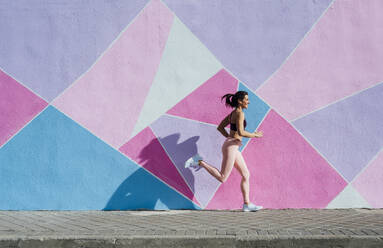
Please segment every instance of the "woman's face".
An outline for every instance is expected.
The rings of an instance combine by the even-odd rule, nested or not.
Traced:
[[[246,109],[248,108],[248,104],[250,104],[250,102],[248,96],[249,95],[245,95],[243,100],[240,100],[238,101],[241,107]]]

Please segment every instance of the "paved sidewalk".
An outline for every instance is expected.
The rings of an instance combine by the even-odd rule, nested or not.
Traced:
[[[383,209],[324,209],[320,210],[310,209],[297,209],[275,210],[264,209],[257,212],[190,210],[154,211],[0,211],[0,247],[162,247],[310,247],[383,247]]]

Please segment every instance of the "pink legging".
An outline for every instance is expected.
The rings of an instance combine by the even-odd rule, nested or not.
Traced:
[[[240,140],[231,137],[227,137],[222,146],[222,151],[223,157],[221,167],[221,171],[214,167],[208,164],[204,160],[200,165],[205,168],[209,173],[222,183],[226,181],[230,174],[234,165],[240,173],[242,177],[241,185],[241,189],[245,203],[249,203],[249,180],[250,174],[248,170],[247,166],[241,153],[238,148],[243,144]]]

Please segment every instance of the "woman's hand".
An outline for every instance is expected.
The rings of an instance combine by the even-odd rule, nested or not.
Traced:
[[[263,136],[263,132],[261,131],[257,132],[259,131],[255,131],[253,134],[255,135],[253,136],[259,138]]]

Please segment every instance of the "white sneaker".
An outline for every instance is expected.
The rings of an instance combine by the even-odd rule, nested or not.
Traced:
[[[188,159],[185,163],[185,168],[191,167],[195,167],[199,166],[198,162],[199,160],[203,160],[203,159],[199,154],[195,154],[194,156]]]
[[[247,212],[250,211],[255,211],[259,210],[263,208],[263,206],[259,206],[252,204],[254,203],[251,203],[247,204],[243,204],[243,211]]]

